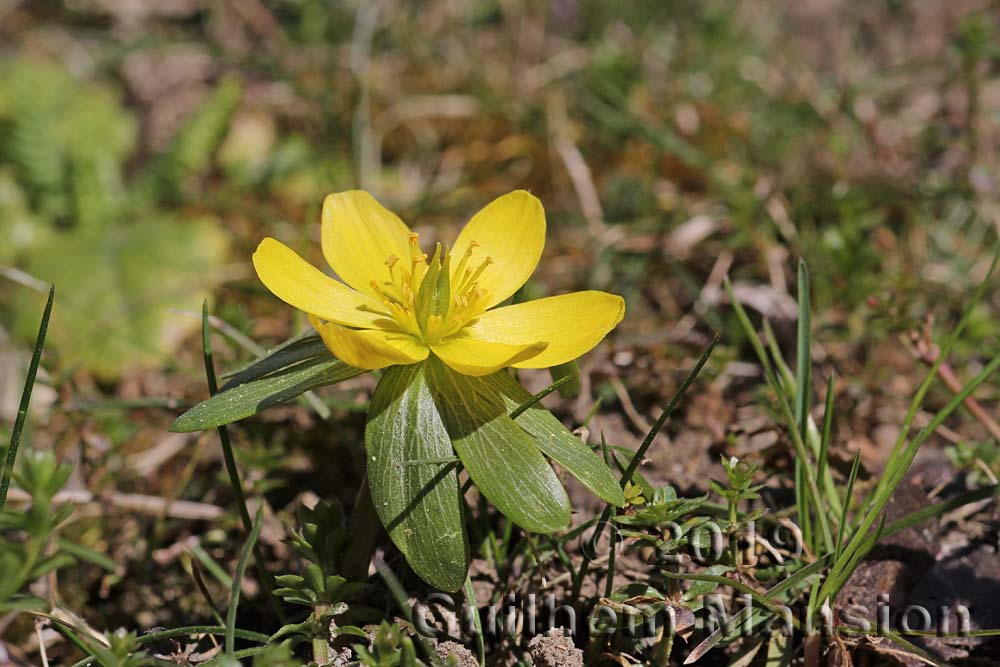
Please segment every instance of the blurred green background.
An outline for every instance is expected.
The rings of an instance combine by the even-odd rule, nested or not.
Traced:
[[[630,309],[620,340],[650,349],[691,339],[700,328],[730,328],[715,311],[720,276],[730,270],[748,304],[774,318],[788,317],[788,286],[797,256],[806,257],[813,271],[821,320],[856,341],[911,326],[931,310],[948,317],[960,295],[980,278],[996,232],[1000,111],[996,12],[987,2],[844,2],[821,0],[785,5],[762,2],[408,2],[80,0],[0,3],[0,323],[16,347],[32,337],[47,283],[57,283],[58,298],[50,344],[63,372],[81,371],[107,383],[136,368],[172,368],[175,350],[196,327],[201,300],[213,295],[228,323],[254,338],[281,338],[282,330],[253,323],[274,309],[250,273],[248,256],[261,237],[275,234],[317,262],[318,208],[324,194],[357,186],[370,190],[412,224],[452,230],[486,201],[513,188],[526,187],[542,198],[551,221],[548,257],[533,285],[541,293],[586,286],[624,293]]]

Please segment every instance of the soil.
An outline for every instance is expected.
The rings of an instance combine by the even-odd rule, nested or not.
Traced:
[[[575,647],[572,639],[568,637],[556,636],[544,636],[540,635],[533,638],[529,643],[528,650],[535,667],[583,667],[583,651]]]

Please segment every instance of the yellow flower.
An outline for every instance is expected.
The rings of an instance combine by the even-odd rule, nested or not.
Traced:
[[[365,191],[348,191],[327,196],[322,210],[322,250],[327,261],[343,283],[325,275],[276,239],[264,238],[252,258],[260,280],[279,298],[306,313],[332,353],[347,364],[364,369],[416,363],[433,354],[459,373],[481,377],[505,367],[542,368],[568,362],[591,350],[624,317],[623,298],[599,291],[578,292],[495,308],[519,289],[532,274],[543,251],[546,225],[541,201],[524,191],[516,191],[495,199],[468,222],[451,248],[438,244],[430,257],[420,247],[418,235]]]

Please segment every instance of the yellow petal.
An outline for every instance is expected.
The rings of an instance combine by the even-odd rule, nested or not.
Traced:
[[[368,370],[382,368],[387,366],[412,364],[426,359],[429,353],[428,348],[410,334],[402,332],[378,329],[351,329],[329,322],[323,322],[314,317],[310,317],[310,321],[319,333],[327,347],[335,356],[348,365]]]
[[[257,275],[269,290],[282,300],[296,308],[329,321],[356,327],[372,327],[378,321],[390,317],[381,302],[351,289],[308,263],[287,246],[272,238],[265,238],[259,245],[252,258]]]
[[[373,296],[378,296],[371,286],[373,280],[380,282],[387,280],[389,276],[386,260],[392,255],[403,261],[409,261],[409,229],[396,215],[385,208],[367,192],[355,190],[328,195],[324,201],[322,212],[322,250],[327,261],[341,279],[355,289]]]
[[[624,300],[619,296],[597,291],[583,291],[545,298],[490,310],[469,323],[462,331],[467,335],[481,340],[512,345],[521,345],[536,341],[548,342],[548,346],[540,354],[511,364],[519,368],[539,368],[550,367],[576,359],[596,346],[623,318],[625,309]]]
[[[544,246],[546,226],[544,212],[541,202],[526,191],[520,190],[499,197],[475,214],[459,234],[452,252],[452,271],[451,282],[453,291],[463,276],[457,275],[461,259],[472,246],[474,248],[465,267],[474,270],[488,257],[491,262],[477,280],[479,287],[486,292],[483,307],[488,309],[509,297],[527,281],[537,265]]]
[[[546,344],[538,342],[512,345],[504,343],[484,341],[461,331],[456,334],[431,345],[432,351],[447,365],[460,373],[473,376],[486,375],[538,354],[545,349]]]

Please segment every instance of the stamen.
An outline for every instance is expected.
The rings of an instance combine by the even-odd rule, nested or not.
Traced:
[[[482,244],[474,240],[469,242],[457,264],[452,263],[451,247],[437,244],[431,266],[428,254],[421,251],[418,232],[411,232],[408,237],[409,262],[392,253],[385,260],[389,278],[383,281],[373,280],[371,284],[374,293],[382,300],[392,317],[402,329],[430,342],[452,335],[473,318],[483,314],[484,292],[477,282],[489,266],[495,264],[491,256],[476,255]],[[432,273],[438,277],[440,270],[455,278],[449,281],[450,294],[443,312],[418,312],[417,300],[423,281]],[[473,256],[481,260],[473,264]]]
[[[380,287],[376,280],[371,280],[370,285],[373,290],[378,296],[384,300],[386,300],[386,297],[383,291]]]
[[[479,248],[480,244],[474,240],[469,242],[469,244],[458,265],[455,271],[455,275],[463,275],[466,270],[466,264],[471,257],[475,249]]]
[[[476,281],[488,267],[494,263],[491,257],[487,256],[480,266],[478,267],[471,280]]]

